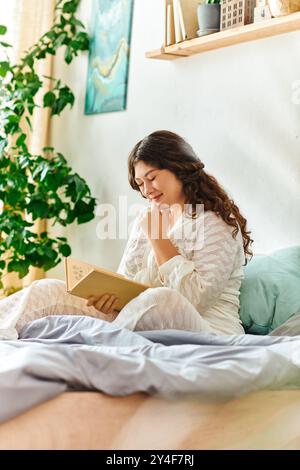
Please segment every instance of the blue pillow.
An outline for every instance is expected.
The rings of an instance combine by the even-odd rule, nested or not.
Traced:
[[[269,255],[259,256],[255,257],[249,262],[245,268],[245,277],[241,284],[240,295],[240,316],[246,332],[253,334],[268,334],[287,320],[293,315],[300,311],[300,245],[279,250]]]

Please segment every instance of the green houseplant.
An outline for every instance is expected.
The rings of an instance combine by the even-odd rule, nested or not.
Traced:
[[[37,234],[32,227],[37,219],[43,219],[65,226],[75,221],[80,224],[90,221],[94,217],[95,201],[86,182],[69,167],[64,156],[53,148],[47,146],[40,155],[31,155],[27,143],[28,135],[33,131],[31,121],[34,110],[37,106],[36,97],[45,80],[51,80],[52,85],[51,90],[44,94],[42,107],[50,107],[51,116],[59,115],[67,105],[73,106],[74,96],[70,88],[62,84],[60,80],[50,77],[39,76],[36,71],[36,63],[49,55],[55,55],[59,48],[65,48],[64,59],[68,65],[78,53],[88,49],[89,39],[83,24],[75,17],[80,0],[59,0],[56,4],[56,13],[53,25],[23,56],[17,64],[11,64],[8,52],[9,44],[1,39],[6,32],[6,26],[0,25],[0,46],[6,58],[0,62],[0,288],[3,287],[1,280],[4,270],[8,272],[17,272],[20,278],[24,277],[32,266],[47,270],[57,265],[63,256],[67,256],[72,252],[65,237],[50,238],[47,230]]]

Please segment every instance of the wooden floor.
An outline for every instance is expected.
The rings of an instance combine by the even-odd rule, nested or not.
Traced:
[[[265,391],[257,392],[241,398],[224,403],[204,403],[200,401],[184,400],[169,401],[141,394],[120,398],[92,392],[80,392],[66,393],[29,411],[12,420],[0,425],[0,449],[161,449],[300,449],[300,390],[292,391]]]

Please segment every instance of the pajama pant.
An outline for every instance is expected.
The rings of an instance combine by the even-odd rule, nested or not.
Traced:
[[[50,315],[86,315],[108,321],[117,326],[133,330],[177,329],[191,331],[214,332],[208,323],[188,300],[177,291],[164,287],[149,288],[131,301],[117,314],[104,314],[92,306],[86,306],[87,301],[67,293],[65,283],[55,279],[42,279],[34,282],[29,286],[4,299],[0,300],[0,339],[17,339],[20,331],[25,324],[36,319]]]

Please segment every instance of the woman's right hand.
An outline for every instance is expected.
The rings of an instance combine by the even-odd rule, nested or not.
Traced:
[[[109,294],[104,294],[101,296],[90,296],[88,299],[87,306],[93,306],[98,310],[105,314],[112,314],[118,312],[117,306],[120,299],[115,295],[113,294],[107,293]]]

